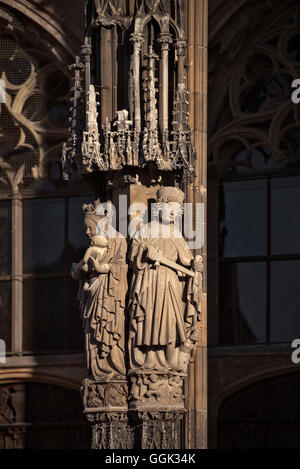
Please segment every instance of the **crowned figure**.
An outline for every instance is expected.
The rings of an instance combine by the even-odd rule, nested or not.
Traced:
[[[73,264],[71,274],[74,279],[80,281],[78,296],[83,323],[88,370],[92,379],[103,379],[107,380],[119,378],[123,378],[126,374],[124,358],[124,319],[125,299],[127,288],[127,273],[126,256],[127,246],[126,239],[111,226],[101,204],[95,205],[83,205],[85,231],[90,241],[91,246],[82,260],[77,264]],[[99,252],[93,253],[97,248]],[[96,247],[96,242],[101,245]]]

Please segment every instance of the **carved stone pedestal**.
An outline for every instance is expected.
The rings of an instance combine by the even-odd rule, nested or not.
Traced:
[[[81,390],[85,414],[92,427],[92,449],[128,449],[132,448],[132,437],[130,429],[128,425],[127,402],[128,388],[126,380],[97,381],[89,379],[84,379]]]
[[[130,397],[130,409],[141,410],[145,408],[155,411],[162,409],[166,411],[183,410],[184,406],[183,381],[186,375],[185,373],[150,371],[141,371],[137,372],[130,372],[131,386]]]
[[[182,417],[186,413],[182,385],[200,337],[199,323],[205,321],[202,309],[203,283],[204,225],[198,207],[189,205],[183,224],[184,199],[190,204],[205,202],[206,160],[205,141],[206,89],[199,80],[200,66],[206,59],[206,43],[201,44],[207,29],[204,20],[205,2],[201,0],[145,0],[125,2],[106,0],[87,0],[85,24],[86,30],[81,60],[76,60],[70,136],[63,153],[63,167],[66,177],[78,172],[95,190],[95,204],[84,204],[84,223],[90,246],[83,259],[73,264],[71,274],[79,283],[80,310],[83,323],[89,378],[83,385],[83,398],[86,415],[93,425],[93,448],[100,448],[183,448]],[[199,403],[200,392],[194,390],[194,376],[190,382],[186,407],[196,413],[200,409],[206,410],[205,398]],[[96,247],[103,249],[96,238],[100,234],[108,239],[105,257]],[[124,236],[116,232],[114,212],[119,218],[118,225]],[[189,113],[188,92],[192,92],[193,104]],[[131,394],[127,400],[126,376]],[[194,139],[201,157],[195,153]],[[101,90],[98,104],[96,90]],[[123,75],[119,73],[120,69],[129,70]],[[195,227],[195,240],[190,238]],[[190,418],[189,425],[189,440],[192,423]],[[120,382],[111,380],[120,375]],[[184,239],[185,235],[190,239],[189,245]]]
[[[135,371],[130,373],[131,385],[129,409],[129,414],[130,422],[134,429],[134,433],[135,447],[139,447],[143,449],[179,449],[183,447],[183,442],[182,419],[186,412],[184,405],[183,382],[186,374],[169,371],[165,372],[152,371]]]
[[[148,410],[144,409],[144,411],[139,411],[129,410],[129,419],[134,430],[133,434],[134,440],[134,448],[149,449],[184,449],[184,435],[183,426],[185,410],[171,411],[167,412],[162,410],[160,411]]]

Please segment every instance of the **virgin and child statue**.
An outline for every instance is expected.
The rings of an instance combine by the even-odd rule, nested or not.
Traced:
[[[87,368],[92,378],[109,380],[118,377],[124,377],[126,373],[124,357],[125,352],[124,339],[125,317],[124,313],[127,288],[127,271],[126,256],[127,246],[126,239],[109,224],[100,205],[96,207],[92,205],[83,205],[85,230],[91,245],[81,262],[73,264],[71,274],[74,279],[80,281],[78,296],[83,324],[87,362]]]

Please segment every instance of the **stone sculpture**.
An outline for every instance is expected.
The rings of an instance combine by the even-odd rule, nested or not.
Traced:
[[[93,427],[93,448],[151,448],[164,449],[181,448],[183,443],[182,418],[186,411],[184,399],[183,385],[198,337],[198,325],[202,295],[202,256],[194,259],[177,225],[177,220],[182,214],[184,195],[175,185],[189,189],[195,175],[196,157],[189,117],[188,62],[186,31],[186,1],[146,0],[127,2],[120,0],[88,0],[85,16],[85,36],[80,57],[74,65],[74,97],[72,103],[70,138],[63,151],[63,167],[66,178],[77,172],[106,200],[129,194],[129,205],[142,202],[151,203],[154,186],[162,186],[157,195],[157,220],[145,225],[135,236],[127,253],[126,241],[107,222],[96,206],[84,206],[86,231],[91,243],[82,260],[71,269],[73,278],[80,281],[79,297],[84,329],[89,377],[83,382],[82,393],[85,412]],[[131,266],[130,289],[127,293],[125,254]],[[146,190],[143,194],[136,186]]]
[[[86,233],[90,239],[91,245],[84,257],[78,264],[73,264],[71,273],[73,278],[80,281],[79,293],[80,309],[83,321],[87,359],[87,367],[92,378],[109,380],[118,377],[124,377],[126,373],[124,359],[124,319],[125,297],[127,289],[127,266],[125,261],[127,246],[125,238],[111,227],[103,226],[104,213],[100,214],[98,210],[92,205],[85,205],[83,209],[85,214],[84,220]],[[99,236],[101,230],[106,232],[107,237]]]
[[[199,336],[197,323],[200,319],[200,307],[202,295],[202,273],[203,267],[201,255],[194,259],[176,224],[176,218],[182,214],[184,193],[175,187],[163,187],[157,191],[159,218],[143,226],[133,238],[129,257],[133,273],[129,298],[130,324],[129,338],[130,374],[132,378],[132,387],[131,394],[133,407],[145,406],[145,399],[153,405],[168,405],[175,400],[183,406],[182,391],[183,379],[186,375],[188,365]],[[141,382],[139,378],[141,374],[144,378]]]
[[[85,254],[81,262],[80,267],[84,272],[92,271],[93,267],[91,264],[92,258],[96,263],[98,269],[100,269],[99,263],[104,259],[107,253],[107,247],[108,243],[107,238],[97,235],[95,235],[91,241],[91,246],[87,249]]]

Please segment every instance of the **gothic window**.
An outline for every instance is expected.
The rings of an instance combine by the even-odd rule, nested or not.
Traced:
[[[71,264],[73,260],[82,258],[87,243],[82,221],[80,217],[82,204],[92,200],[91,196],[77,196],[27,199],[23,201],[23,352],[45,352],[74,351],[84,349],[81,340],[81,322],[78,307],[76,290],[78,286],[70,277]]]
[[[86,419],[81,410],[81,401],[79,392],[54,385],[39,383],[13,383],[0,386],[0,449],[83,449],[89,447],[90,433]]]
[[[0,336],[6,343],[6,347],[9,352],[11,349],[11,313],[10,309],[11,301],[11,284],[10,280],[11,272],[11,205],[9,201],[5,200],[0,200],[0,234],[1,238],[0,249],[0,277],[1,281],[0,286],[1,295],[0,298],[1,318],[0,327]]]
[[[223,215],[220,221],[220,325],[219,337],[222,344],[229,344],[289,342],[295,338],[296,331],[300,329],[300,321],[298,312],[300,308],[300,298],[297,282],[300,272],[300,258],[299,231],[300,217],[295,206],[300,194],[300,176],[281,177],[263,176],[259,179],[224,181],[221,187],[221,204]]]
[[[291,0],[289,4],[272,11],[264,11],[267,27],[261,28],[260,33],[249,31],[247,42],[238,41],[238,34],[231,36],[227,45],[225,31],[212,45],[211,55],[214,59],[211,68],[212,89],[209,115],[210,125],[209,163],[210,167],[211,191],[219,196],[211,196],[219,210],[208,210],[216,219],[207,221],[219,226],[219,242],[211,250],[210,276],[215,283],[218,294],[218,311],[214,310],[214,320],[218,325],[218,329],[211,342],[226,345],[290,342],[300,329],[300,296],[297,282],[300,272],[300,219],[298,205],[300,190],[300,139],[299,106],[292,102],[292,81],[300,76],[299,56],[300,12],[297,2]],[[217,89],[221,91],[218,96],[214,95]],[[217,63],[217,56],[224,64]],[[226,83],[221,89],[220,82]]]
[[[15,28],[6,28],[5,18],[0,18],[0,76],[3,90],[0,107],[1,117],[0,139],[1,143],[0,173],[0,339],[5,340],[7,352],[13,354],[78,351],[82,350],[80,320],[76,296],[76,283],[70,280],[71,261],[78,259],[87,245],[82,222],[80,206],[85,202],[91,202],[91,191],[74,179],[64,182],[60,163],[62,142],[66,139],[70,80],[63,71],[65,67],[43,42],[43,36],[38,35],[33,43],[33,28],[28,31],[16,18],[11,18]]]
[[[298,448],[299,442],[299,424],[300,410],[298,397],[300,386],[300,376],[298,372],[261,381],[239,391],[225,400],[220,408],[218,418],[218,448],[223,449],[291,449]]]

